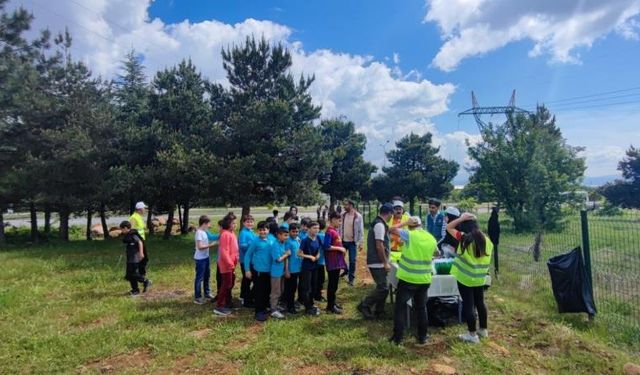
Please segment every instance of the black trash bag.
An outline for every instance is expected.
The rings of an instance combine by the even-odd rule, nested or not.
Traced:
[[[429,297],[427,303],[428,325],[434,327],[444,327],[453,324],[459,323],[459,302],[457,298],[441,297]]]
[[[583,312],[591,315],[595,315],[597,311],[595,306],[590,283],[588,279],[581,253],[581,248],[578,247],[569,252],[550,258],[547,262],[552,284],[553,293],[560,313],[579,313]]]

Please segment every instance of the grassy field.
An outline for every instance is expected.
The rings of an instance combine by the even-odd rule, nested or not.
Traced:
[[[191,303],[193,271],[191,236],[166,241],[151,239],[149,244],[151,261],[149,275],[154,281],[154,289],[142,298],[127,297],[128,284],[124,279],[123,250],[119,241],[74,241],[68,244],[52,243],[29,247],[14,245],[0,251],[0,333],[0,373],[176,373],[181,372],[266,374],[293,373],[309,374],[430,373],[534,373],[620,373],[624,364],[638,358],[638,348],[613,339],[599,320],[588,322],[584,315],[557,315],[550,293],[532,289],[505,272],[488,293],[491,338],[476,346],[460,343],[454,337],[464,329],[463,325],[431,330],[430,345],[418,348],[409,336],[401,348],[387,343],[393,325],[390,319],[374,322],[361,320],[354,307],[367,291],[371,282],[364,267],[358,270],[359,282],[352,288],[341,282],[338,298],[347,311],[343,316],[323,315],[316,317],[298,316],[282,321],[254,322],[251,310],[242,309],[231,319],[212,315],[212,305],[198,306]]]

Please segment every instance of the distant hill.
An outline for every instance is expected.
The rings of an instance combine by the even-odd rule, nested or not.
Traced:
[[[605,184],[609,182],[612,182],[617,179],[623,178],[619,175],[605,175],[607,176],[588,177],[590,176],[585,177],[584,181],[584,185],[587,186],[600,186]]]

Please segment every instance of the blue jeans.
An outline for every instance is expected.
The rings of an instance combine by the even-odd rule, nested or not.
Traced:
[[[357,246],[355,242],[343,242],[343,246],[344,246],[348,253],[349,258],[348,277],[349,281],[353,281],[355,278],[356,266],[357,250]]]
[[[205,259],[195,260],[195,273],[196,271],[194,286],[195,291],[193,296],[196,298],[202,298],[202,284],[204,284],[204,295],[207,296],[211,294],[210,287],[210,257]]]

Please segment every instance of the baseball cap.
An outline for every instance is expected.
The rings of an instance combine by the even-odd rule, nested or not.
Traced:
[[[392,203],[393,207],[403,207],[403,202],[400,200],[394,200]]]
[[[388,203],[383,203],[378,211],[382,214],[389,213],[393,213],[394,209],[392,204]]]
[[[137,202],[135,206],[135,209],[139,209],[148,208],[146,204],[144,202],[140,201],[141,202]]]
[[[446,214],[448,214],[459,217],[460,215],[460,211],[455,207],[449,206],[451,207],[447,207],[447,208],[445,211]]]
[[[417,216],[413,216],[409,218],[408,225],[411,227],[418,227],[422,226],[422,222],[420,218]]]

